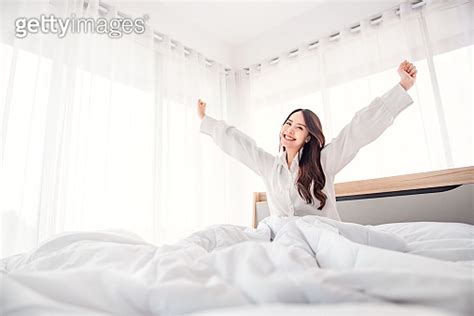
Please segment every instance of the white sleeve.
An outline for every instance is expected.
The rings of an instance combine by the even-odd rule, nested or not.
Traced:
[[[233,126],[228,125],[225,121],[215,119],[206,115],[205,114],[200,126],[200,131],[205,134],[210,135],[215,143],[226,153],[239,161],[248,167],[260,176],[264,177],[267,176],[273,164],[275,157],[257,146],[254,140]]]
[[[356,155],[361,148],[378,138],[388,127],[392,125],[399,113],[413,103],[412,98],[400,84],[398,84],[380,97],[375,98],[368,106],[358,111],[353,118],[332,141],[323,148],[321,156],[325,160],[326,170],[334,175],[343,169]]]

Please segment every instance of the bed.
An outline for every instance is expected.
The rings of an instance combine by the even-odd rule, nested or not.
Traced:
[[[197,315],[286,315],[291,314],[362,315],[472,315],[474,311],[472,302],[474,283],[474,228],[472,221],[472,198],[473,168],[469,167],[355,183],[338,184],[337,189],[341,216],[346,222],[340,222],[316,216],[282,218],[262,215],[263,193],[258,193],[254,210],[256,228],[225,224],[211,226],[171,245],[156,246],[147,242],[132,232],[118,230],[63,233],[48,240],[29,252],[5,258],[0,261],[1,285],[0,306],[3,315],[69,315],[73,314],[158,315],[190,314]],[[448,194],[434,204],[444,211],[446,200],[455,199],[448,212],[421,208],[434,206],[430,204],[412,204],[422,214],[398,211],[405,198],[422,197],[417,203],[428,203],[434,196]],[[358,209],[361,203],[383,202],[383,207],[375,211]],[[354,211],[360,215],[351,217]]]

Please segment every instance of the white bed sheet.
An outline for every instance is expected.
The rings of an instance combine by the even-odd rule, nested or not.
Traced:
[[[408,304],[404,305],[389,303],[341,303],[339,304],[274,304],[256,305],[241,307],[212,309],[191,314],[195,316],[212,316],[216,315],[225,316],[265,316],[294,315],[303,316],[326,315],[336,315],[340,316],[344,315],[351,316],[355,315],[374,316],[378,316],[382,315],[387,316],[413,315],[420,316],[441,316],[456,315],[445,311],[442,311],[424,306]]]
[[[462,223],[420,222],[414,222],[412,223],[396,223],[372,226],[375,229],[395,234],[403,239],[407,244],[409,253],[430,257],[443,260],[457,262],[463,264],[472,265],[474,261],[474,226]]]
[[[338,222],[315,216],[283,218],[271,217],[262,221],[257,230],[231,225],[217,225],[196,233],[172,245],[153,246],[132,233],[102,231],[62,234],[51,239],[30,252],[0,260],[2,290],[0,304],[5,315],[47,315],[105,313],[120,315],[178,314],[216,311],[217,308],[262,308],[270,304],[291,304],[290,308],[303,303],[314,309],[344,311],[344,304],[368,304],[357,306],[381,312],[399,308],[426,308],[423,312],[436,311],[440,313],[473,315],[472,299],[474,282],[472,266],[459,263],[470,256],[450,255],[432,258],[421,255],[418,242],[438,240],[435,249],[441,249],[445,244],[440,240],[465,239],[472,235],[472,226],[463,227],[465,235],[457,235],[460,228],[444,229],[443,234],[428,238],[429,233],[422,234],[421,230],[407,224],[373,227]],[[461,252],[471,253],[473,244],[455,243]]]

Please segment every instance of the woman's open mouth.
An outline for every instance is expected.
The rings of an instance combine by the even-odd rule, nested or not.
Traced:
[[[287,140],[292,141],[296,140],[295,139],[285,134],[284,133],[284,138]]]

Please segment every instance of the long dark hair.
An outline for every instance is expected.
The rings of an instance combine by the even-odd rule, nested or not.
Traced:
[[[300,111],[302,112],[307,129],[309,133],[310,139],[308,143],[304,143],[302,156],[299,162],[299,173],[297,179],[297,189],[301,197],[305,200],[307,204],[314,204],[313,196],[311,193],[311,187],[315,198],[316,197],[320,201],[320,205],[317,209],[321,210],[325,206],[327,198],[326,194],[321,190],[324,188],[326,181],[325,175],[321,165],[320,156],[322,148],[325,146],[325,138],[322,129],[322,125],[318,116],[312,111],[308,109],[296,109],[290,113],[283,123],[283,126],[293,113]]]

